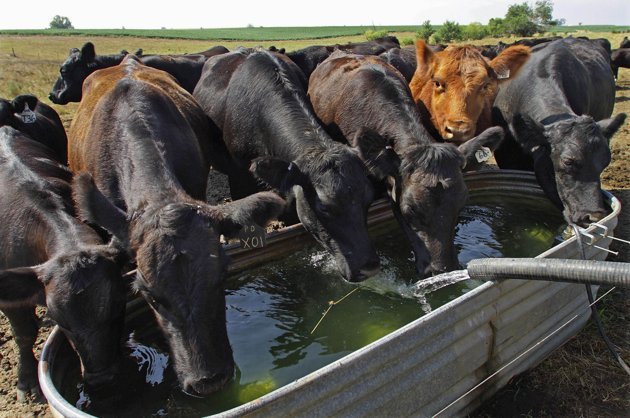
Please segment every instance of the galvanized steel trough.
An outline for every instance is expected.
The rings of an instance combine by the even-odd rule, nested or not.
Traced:
[[[591,316],[584,285],[556,282],[513,280],[504,280],[499,282],[488,282],[382,338],[322,368],[253,401],[216,415],[220,417],[255,416],[306,416],[310,417],[349,416],[465,416],[507,383],[514,376],[534,366],[581,329]],[[466,174],[465,179],[470,191],[476,196],[506,194],[539,198],[544,196],[532,173],[508,170],[490,170]],[[267,235],[267,247],[247,252],[231,244],[227,250],[232,259],[230,271],[237,271],[287,254],[311,239],[299,224]],[[54,416],[89,417],[65,401],[54,386],[52,376],[63,371],[55,369],[55,356],[66,339],[56,328],[48,339],[42,353],[39,368],[41,385]],[[586,246],[587,259],[604,260],[621,208],[619,201],[608,192],[603,192],[612,212],[599,223],[602,227],[593,225],[586,230],[594,236],[592,243]],[[581,255],[574,236],[538,256],[542,258],[580,259]],[[375,226],[392,216],[387,203],[382,201],[372,206],[369,222]]]

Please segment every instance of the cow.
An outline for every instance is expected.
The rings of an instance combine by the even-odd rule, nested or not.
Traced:
[[[618,74],[619,68],[630,68],[630,48],[619,48],[611,52],[610,59],[612,69],[615,79],[618,79]]]
[[[459,267],[454,246],[454,237],[459,213],[467,198],[467,191],[461,170],[471,155],[491,142],[499,142],[502,138],[501,128],[491,128],[487,137],[482,135],[467,142],[461,152],[452,144],[440,143],[431,136],[424,126],[418,109],[412,97],[407,82],[394,67],[373,56],[363,56],[337,51],[315,69],[310,78],[308,94],[316,114],[335,139],[342,141],[357,149],[376,180],[385,183],[394,214],[411,245],[415,258],[416,269],[420,277],[452,270]],[[492,149],[499,143],[493,143]]]
[[[480,51],[481,55],[491,60],[495,58],[502,51],[509,46],[500,40],[497,44],[493,45],[475,45],[474,47]]]
[[[313,45],[294,51],[287,52],[286,55],[297,65],[307,78],[309,77],[313,70],[335,50],[335,46]]]
[[[630,41],[627,36],[624,36],[624,37],[620,43],[619,48],[630,48]]]
[[[365,55],[379,55],[392,48],[401,48],[397,38],[393,36],[387,36],[369,41],[330,45],[315,45],[306,47],[302,49],[286,53],[286,54],[303,72],[307,79],[318,64],[325,60],[334,50],[340,50]]]
[[[53,127],[48,116],[36,115],[47,119],[43,123],[16,121],[15,109],[25,103],[38,100],[33,96],[18,96],[13,102],[0,98],[0,216],[3,220],[0,227],[0,308],[9,320],[18,350],[17,397],[24,402],[29,394],[41,398],[33,347],[38,333],[38,323],[35,311],[36,304],[47,306],[47,314],[61,329],[79,356],[86,392],[90,394],[95,392],[114,394],[120,381],[122,356],[121,345],[126,297],[126,288],[121,272],[127,261],[126,252],[113,242],[107,244],[95,230],[79,220],[76,216],[71,195],[72,172],[59,162],[57,153],[47,146],[57,132],[64,129],[60,122]]]
[[[69,131],[69,166],[77,174],[72,188],[81,218],[105,229],[120,241],[135,259],[137,271],[133,286],[148,303],[167,339],[174,359],[174,368],[183,391],[194,396],[205,396],[224,386],[233,377],[234,363],[226,329],[225,298],[223,287],[225,259],[219,236],[234,237],[247,224],[263,225],[284,210],[284,201],[274,193],[267,192],[219,206],[212,206],[204,202],[206,181],[209,168],[205,155],[210,149],[202,143],[209,140],[208,119],[190,94],[168,73],[143,65],[135,56],[129,55],[119,65],[93,72],[84,83],[84,96],[78,107]]]
[[[94,46],[91,42],[86,42],[80,50],[76,48],[71,49],[68,57],[60,67],[60,75],[49,94],[49,98],[53,103],[63,105],[73,102],[80,102],[82,95],[82,85],[87,76],[96,70],[118,65],[127,54],[126,50],[119,54],[105,55],[97,55]],[[167,72],[174,76],[183,88],[191,93],[199,78],[201,70],[206,59],[213,54],[221,54],[228,50],[223,47],[219,46],[196,54],[162,55],[142,55],[138,57],[144,64]]]
[[[3,105],[0,111],[0,119],[3,125],[12,127],[28,136],[33,140],[40,141],[54,152],[58,162],[67,165],[67,136],[61,120],[59,116],[55,110],[46,104],[38,100],[37,96],[26,94],[16,96],[10,103],[6,99],[2,99]]]
[[[505,49],[495,58],[488,62],[475,47],[467,45],[463,46],[449,46],[445,50],[435,53],[421,40],[416,40],[417,67],[410,84],[412,95],[420,107],[426,108],[432,125],[443,139],[459,145],[492,126],[491,109],[499,84],[514,78],[531,53],[528,46],[515,46]]]
[[[352,282],[364,280],[380,270],[378,257],[369,237],[367,227],[367,210],[373,199],[374,191],[366,168],[357,154],[347,147],[332,140],[323,128],[314,113],[301,80],[303,75],[297,66],[283,55],[261,49],[241,48],[235,51],[208,59],[193,95],[206,113],[222,132],[222,141],[232,162],[227,173],[232,195],[237,197],[257,190],[258,185],[251,173],[266,185],[277,190],[295,203],[297,216],[307,231],[332,255],[343,278]]]
[[[401,73],[408,83],[412,80],[416,67],[416,59],[415,48],[408,48],[392,48],[378,55],[382,60],[396,68]]]
[[[499,167],[534,171],[539,184],[551,201],[562,210],[566,222],[584,226],[602,219],[607,213],[601,192],[600,175],[611,159],[609,140],[626,119],[623,113],[611,118],[615,100],[615,85],[607,55],[601,47],[587,40],[570,38],[550,42],[546,47],[535,52],[523,68],[519,77],[501,88],[494,104],[493,113],[496,123],[506,127],[506,138],[494,154]]]

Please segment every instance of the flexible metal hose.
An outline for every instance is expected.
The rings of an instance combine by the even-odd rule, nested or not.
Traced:
[[[561,259],[535,258],[488,258],[471,260],[467,266],[468,273],[471,278],[485,281],[501,279],[515,279],[538,280],[567,282],[585,284],[610,285],[624,287],[630,287],[630,263],[589,260]]]

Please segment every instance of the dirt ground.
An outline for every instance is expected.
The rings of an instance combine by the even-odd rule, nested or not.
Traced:
[[[630,409],[630,379],[612,359],[591,321],[582,331],[535,368],[514,378],[511,383],[484,404],[473,416],[481,418],[490,417],[611,417],[628,416]],[[15,394],[16,374],[16,357],[13,340],[8,322],[4,316],[0,314],[0,417],[52,417],[45,404],[30,399],[25,403],[17,403]],[[622,203],[622,208],[630,207],[630,120],[627,120],[611,142],[612,163],[602,176],[603,187],[613,193]],[[612,341],[618,346],[625,361],[630,363],[630,289],[616,289],[601,302],[601,311],[605,327]],[[630,115],[630,70],[621,69],[618,85],[615,113],[624,112]],[[623,208],[615,235],[621,238],[630,239],[630,212]],[[608,260],[626,262],[630,261],[630,245],[615,243],[611,247],[620,253]],[[44,341],[51,329],[50,325],[43,323],[35,349],[38,358]],[[601,288],[599,294],[603,294],[607,289]],[[38,309],[43,316],[45,309]]]

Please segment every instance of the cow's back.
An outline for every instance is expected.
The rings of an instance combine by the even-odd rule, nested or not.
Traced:
[[[535,51],[523,67],[519,75],[500,89],[495,104],[502,112],[505,119],[509,120],[517,113],[526,113],[538,120],[542,120],[549,116],[544,113],[550,106],[540,106],[541,102],[550,103],[567,104],[576,115],[587,114],[599,120],[609,117],[613,111],[615,91],[614,82],[608,58],[602,48],[587,40],[567,38],[550,42],[542,48]]]
[[[44,249],[43,235],[49,222],[63,226],[64,219],[68,219],[73,212],[70,188],[71,174],[69,170],[58,162],[55,153],[47,147],[10,126],[1,126],[0,131],[0,204],[0,217],[4,220],[0,224],[0,269],[31,265],[43,262],[47,259]]]
[[[209,149],[207,142],[209,135],[207,119],[192,97],[169,74],[126,59],[121,65],[94,72],[84,83],[84,97],[77,110],[69,132],[69,163],[73,171],[89,170],[110,198],[120,203],[122,199],[120,184],[129,179],[120,179],[120,172],[132,166],[135,181],[169,173],[178,181],[191,196],[203,199],[209,159]],[[127,182],[126,187],[135,187]]]
[[[263,50],[243,49],[212,58],[207,62],[194,94],[201,107],[222,131],[223,139],[233,157],[247,162],[252,155],[275,155],[290,158],[294,157],[288,153],[297,132],[316,129],[320,126],[315,119],[306,96],[303,74],[296,64],[284,58],[279,54]],[[285,129],[277,128],[285,123]]]

